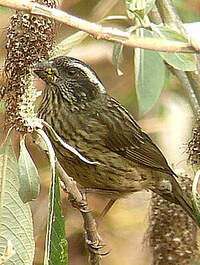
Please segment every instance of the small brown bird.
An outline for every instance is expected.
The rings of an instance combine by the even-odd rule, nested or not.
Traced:
[[[58,160],[67,173],[75,179],[83,187],[92,189],[105,195],[111,197],[113,201],[128,194],[146,189],[157,193],[166,199],[179,205],[196,221],[192,208],[191,200],[187,197],[177,182],[175,174],[169,166],[165,158],[161,152],[146,133],[142,130],[125,108],[120,105],[115,99],[108,95],[102,83],[94,71],[87,65],[81,61],[75,58],[62,56],[37,65],[34,71],[41,79],[45,81],[46,86],[39,110],[38,116],[43,119],[52,126],[59,136],[67,143],[73,147],[81,154],[90,161],[97,162],[99,164],[89,164],[80,159],[79,157],[67,150],[48,132],[50,138],[55,149]]]

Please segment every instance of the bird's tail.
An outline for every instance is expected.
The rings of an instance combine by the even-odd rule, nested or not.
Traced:
[[[194,221],[198,226],[199,227],[200,227],[200,223],[195,214],[194,207],[193,209],[192,201],[186,194],[180,186],[174,177],[171,181],[172,187],[172,194],[174,203],[179,204],[187,213]]]

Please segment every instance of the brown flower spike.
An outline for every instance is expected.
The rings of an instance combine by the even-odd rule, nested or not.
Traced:
[[[55,22],[47,18],[27,14],[21,11],[16,11],[16,14],[11,17],[10,24],[7,33],[7,43],[6,45],[7,53],[4,70],[4,86],[1,95],[4,96],[6,111],[6,120],[9,127],[14,126],[17,130],[26,132],[31,130],[26,121],[27,118],[34,118],[35,116],[33,103],[37,95],[36,90],[34,90],[30,76],[30,67],[41,60],[48,59],[52,50],[55,34]],[[51,7],[55,7],[56,3],[55,0],[44,0],[42,1],[37,1]]]
[[[182,209],[182,208],[175,204],[167,201],[157,194],[152,194],[151,207],[151,212],[149,228],[148,234],[150,245],[153,255],[153,265],[172,265],[176,264],[183,265],[194,264],[190,262],[192,262],[196,258],[198,253],[197,236],[197,228],[194,223]],[[183,173],[179,174],[178,173],[181,186],[185,192],[187,192],[188,196],[192,196],[191,195],[192,180],[186,174]]]

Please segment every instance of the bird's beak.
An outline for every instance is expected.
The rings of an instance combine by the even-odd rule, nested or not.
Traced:
[[[43,79],[42,77],[43,77],[45,71],[47,73],[50,68],[51,70],[52,64],[48,62],[41,62],[36,64],[35,64],[33,68],[33,73],[37,75],[39,77]]]
[[[33,73],[37,75],[37,76],[43,80],[48,83],[51,82],[55,81],[56,77],[58,76],[57,69],[53,67],[51,62],[47,61],[48,62],[41,62],[34,65],[33,69]]]

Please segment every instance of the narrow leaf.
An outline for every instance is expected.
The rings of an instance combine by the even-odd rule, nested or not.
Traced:
[[[40,178],[36,167],[25,145],[24,138],[23,138],[20,143],[20,154],[18,162],[19,183],[20,187],[19,188],[19,194],[23,202],[25,203],[34,199],[36,199],[39,194],[40,190]]]
[[[65,239],[65,224],[64,219],[61,212],[60,189],[59,180],[55,173],[55,153],[50,141],[48,137],[44,131],[38,128],[37,132],[42,138],[46,144],[47,148],[49,152],[50,161],[52,172],[51,182],[50,197],[49,214],[47,228],[47,233],[46,237],[45,250],[44,265],[68,265],[67,242]]]
[[[136,48],[135,51],[134,64],[135,70],[135,74],[136,90],[140,115],[143,115],[147,112],[154,106],[158,99],[164,85],[165,75],[165,66],[163,61],[157,52],[153,51]],[[141,37],[152,37],[151,33],[148,30],[142,29],[137,30],[137,35]]]
[[[57,265],[67,265],[68,263],[68,249],[67,242],[65,238],[65,221],[61,211],[60,187],[58,175],[54,177],[56,178],[52,177],[52,181],[50,195],[49,217],[48,226],[48,238],[47,236],[48,241],[46,242],[47,250],[46,260],[45,260],[44,264],[52,265],[56,264]]]
[[[13,246],[16,253],[6,262],[6,265],[32,265],[34,254],[34,245],[33,230],[32,217],[30,209],[28,204],[24,204],[21,200],[18,193],[19,186],[18,177],[18,167],[17,162],[12,146],[11,141],[7,140],[4,145],[0,149],[0,255],[3,255],[5,249],[8,244]]]
[[[123,73],[120,69],[119,66],[119,60],[122,53],[123,48],[123,44],[115,43],[114,45],[112,58],[113,62],[116,67],[117,73],[119,76],[124,74]],[[137,27],[138,26],[131,26],[127,28],[126,31],[128,32],[132,32],[136,31]]]
[[[119,76],[124,74],[123,73],[120,69],[119,66],[119,61],[123,48],[123,44],[114,43],[116,44],[114,44],[113,53],[113,62],[116,67],[117,73]]]

